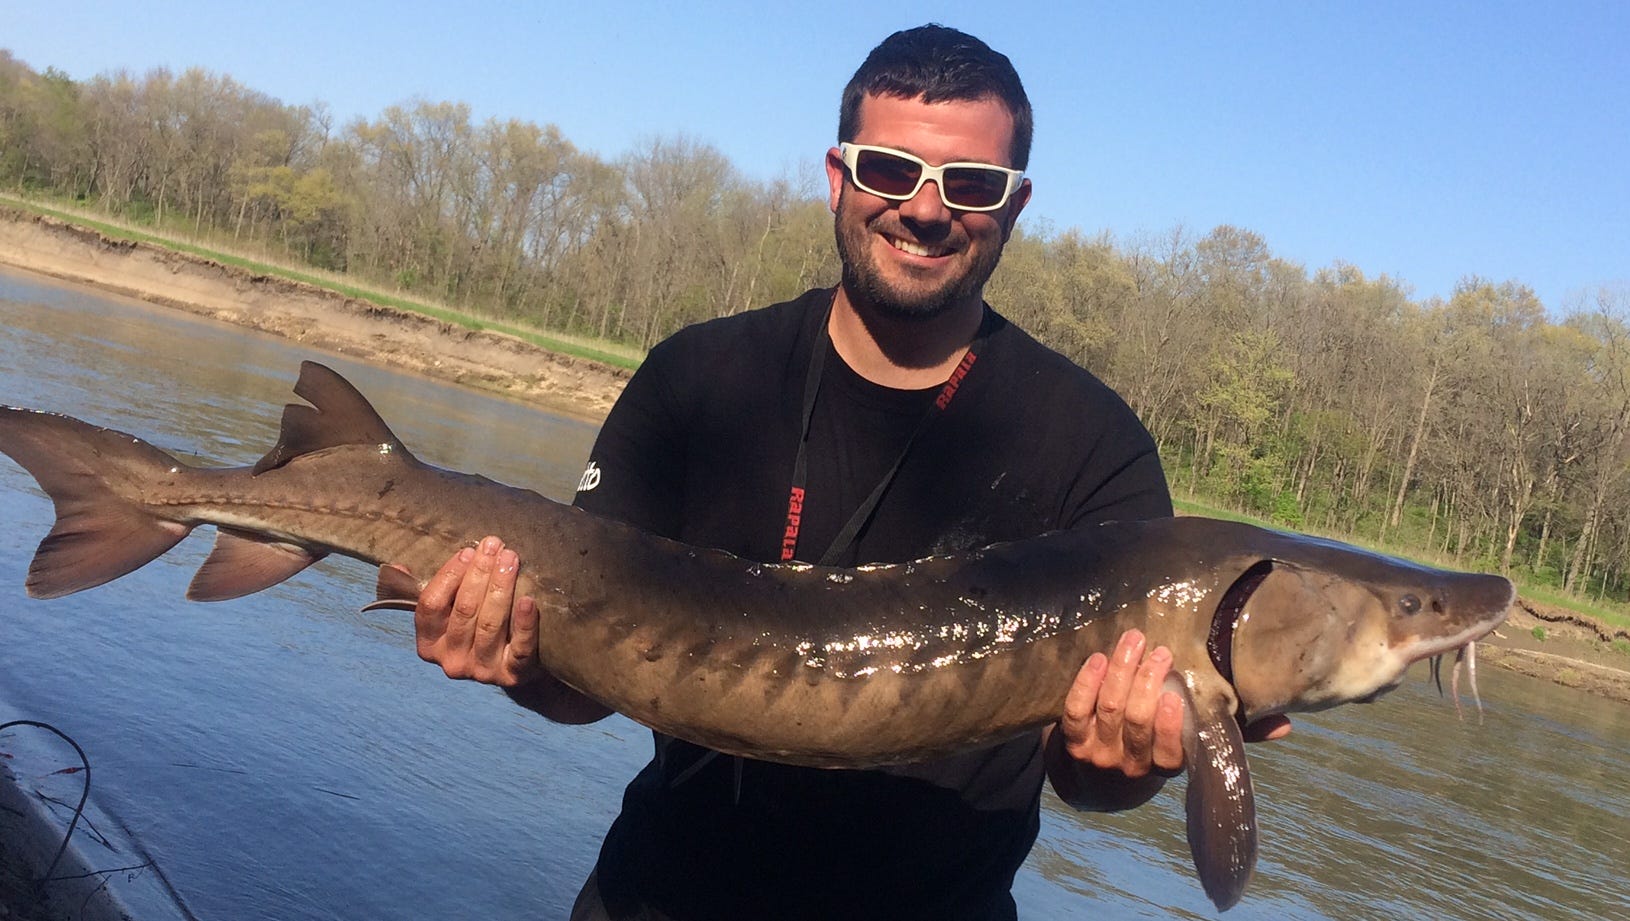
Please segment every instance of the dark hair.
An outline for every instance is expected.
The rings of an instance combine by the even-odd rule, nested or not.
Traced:
[[[837,136],[840,142],[852,141],[860,129],[860,105],[866,95],[883,95],[935,103],[949,101],[974,101],[995,96],[1011,112],[1014,122],[1014,134],[1010,153],[1013,167],[1023,170],[1027,165],[1033,130],[1032,109],[1021,82],[1009,59],[974,36],[934,23],[894,33],[875,47],[844,88]]]

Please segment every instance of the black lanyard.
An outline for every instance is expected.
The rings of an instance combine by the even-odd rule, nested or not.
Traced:
[[[893,464],[839,532],[818,562],[822,565],[832,565],[838,556],[847,549],[870,518],[918,437],[938,415],[944,412],[977,359],[988,334],[986,324],[982,320],[980,330],[962,358],[913,430]],[[827,352],[832,349],[828,326],[831,314],[830,304],[821,321],[808,368],[803,402],[800,439],[793,470],[780,557],[781,561],[792,561],[796,554],[806,492],[808,443],[814,410],[823,376]]]

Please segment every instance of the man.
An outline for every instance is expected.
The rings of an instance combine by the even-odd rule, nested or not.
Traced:
[[[982,291],[1029,197],[1030,106],[1008,59],[955,29],[927,26],[892,35],[874,50],[845,89],[838,138],[825,163],[843,273],[837,289],[683,330],[653,350],[604,424],[577,505],[669,537],[763,561],[795,559],[842,564],[900,561],[1099,522],[1170,515],[1170,501],[1152,440],[1122,401],[1092,376],[1039,344],[983,304]],[[869,771],[821,771],[720,756],[689,743],[657,736],[655,758],[632,782],[573,918],[1013,918],[1011,881],[1038,833],[1041,777],[1080,808],[1117,809],[1144,802],[1182,765],[1180,697],[1161,689],[1172,657],[1130,631],[1110,656],[1093,655],[1074,680],[1063,720],[1042,734],[937,762]],[[426,585],[416,617],[421,655],[451,675],[501,684],[520,703],[556,720],[587,721],[607,712],[541,672],[535,658],[536,608],[513,594],[518,559],[494,537],[458,555]]]

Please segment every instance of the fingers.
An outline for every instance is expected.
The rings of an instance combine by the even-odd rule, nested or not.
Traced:
[[[535,678],[540,669],[537,663],[538,610],[532,599],[514,597],[521,561],[495,537],[487,537],[474,548],[461,549],[426,585],[415,609],[416,643],[421,658],[440,665],[448,676],[510,686]]]
[[[1080,759],[1084,750],[1083,741],[1092,737],[1094,730],[1096,708],[1102,685],[1108,670],[1108,658],[1101,653],[1094,653],[1083,666],[1067,694],[1060,726],[1072,755]]]
[[[1184,766],[1183,730],[1184,724],[1183,697],[1176,692],[1166,691],[1160,695],[1155,716],[1154,745],[1152,759],[1155,770],[1171,775],[1180,772]]]
[[[456,593],[451,614],[447,622],[445,641],[449,647],[467,649],[476,662],[490,662],[501,649],[506,639],[517,565],[517,557],[496,538],[488,537],[479,543],[474,557]]]
[[[453,600],[475,555],[473,548],[463,548],[432,577],[421,592],[415,610],[415,626],[419,655],[428,659],[427,653],[440,641],[445,632],[448,618],[452,609]]]
[[[537,656],[539,618],[535,600],[530,596],[524,596],[516,600],[510,624],[508,642],[505,647],[506,661],[506,670],[518,679],[523,679],[532,672],[541,670]]]
[[[1182,697],[1163,688],[1173,662],[1170,651],[1162,646],[1146,653],[1147,640],[1139,630],[1126,631],[1109,657],[1096,654],[1084,665],[1068,694],[1060,724],[1070,756],[1100,769],[1117,769],[1134,779],[1155,770],[1171,774],[1182,768]]]
[[[1125,706],[1122,733],[1125,762],[1144,766],[1152,763],[1155,738],[1155,717],[1166,675],[1171,667],[1172,657],[1168,648],[1162,646],[1150,651],[1137,667],[1137,671],[1131,682]]]
[[[1106,755],[1113,755],[1116,761],[1126,761],[1126,710],[1135,684],[1138,665],[1142,658],[1146,641],[1142,632],[1130,630],[1122,635],[1110,659],[1110,667],[1103,682],[1096,704],[1095,734],[1098,745]],[[1099,766],[1108,767],[1113,766],[1106,763]]]

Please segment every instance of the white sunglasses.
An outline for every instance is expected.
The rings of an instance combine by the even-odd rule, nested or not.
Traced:
[[[934,181],[944,204],[949,208],[965,211],[991,211],[1001,208],[1019,187],[1024,175],[1022,171],[980,162],[955,162],[934,166],[912,154],[892,148],[843,142],[839,146],[842,159],[855,186],[864,192],[894,201],[905,201],[913,198],[927,181]]]

